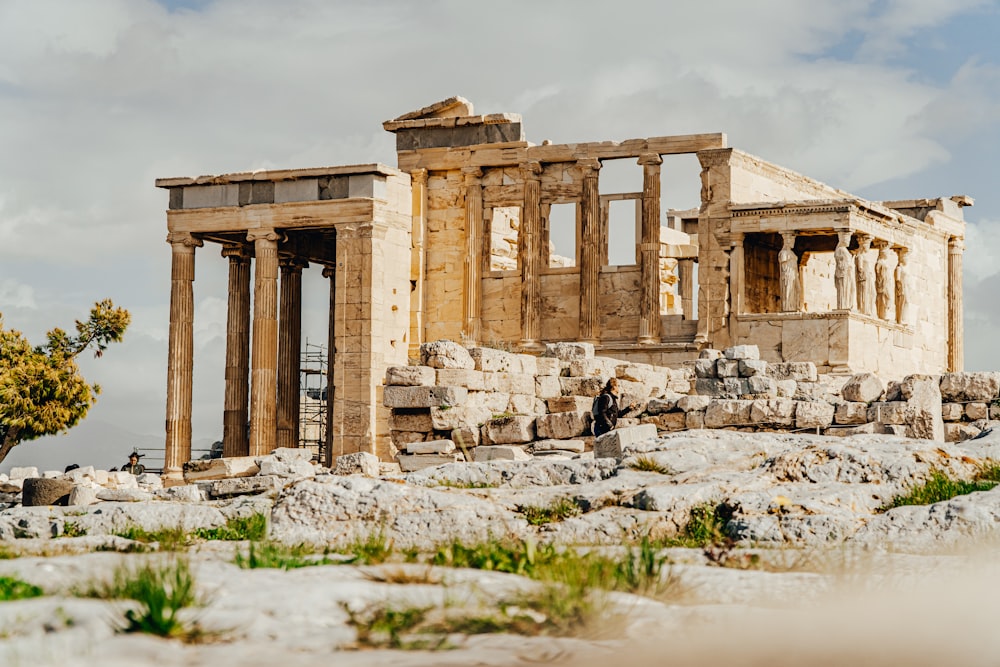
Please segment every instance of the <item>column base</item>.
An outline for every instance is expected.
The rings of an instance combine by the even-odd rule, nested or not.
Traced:
[[[540,341],[536,340],[521,340],[519,343],[519,348],[524,352],[538,352],[544,350],[544,345]]]
[[[176,467],[164,468],[161,478],[164,487],[184,485],[185,483],[182,468]]]
[[[639,337],[636,342],[641,345],[657,345],[661,343],[661,341],[658,337],[647,336],[643,337]]]

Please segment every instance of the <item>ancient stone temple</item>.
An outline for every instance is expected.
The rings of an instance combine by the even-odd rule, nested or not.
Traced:
[[[224,428],[225,455],[260,454],[297,443],[302,270],[319,266],[330,282],[327,458],[362,450],[388,457],[387,412],[380,401],[386,367],[405,364],[423,342],[449,338],[469,346],[487,344],[536,353],[549,341],[591,342],[602,356],[672,366],[696,359],[700,349],[754,344],[768,362],[813,361],[821,374],[872,371],[887,377],[962,370],[962,264],[965,196],[881,202],[870,202],[727,146],[724,133],[568,144],[527,143],[517,114],[476,115],[470,102],[457,96],[383,123],[396,136],[398,168],[377,164],[160,179],[156,185],[169,190],[168,237],[173,256],[167,411],[167,471],[175,474],[190,456],[195,255],[206,242],[218,244],[230,268]],[[696,155],[701,169],[700,208],[677,211],[660,197],[663,156]],[[634,203],[634,254],[626,264],[610,264],[611,206]],[[641,192],[601,193],[601,168],[610,161],[630,161],[642,175]],[[555,209],[570,213],[572,257],[554,253]]]

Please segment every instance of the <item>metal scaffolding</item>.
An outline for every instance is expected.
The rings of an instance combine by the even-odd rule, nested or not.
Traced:
[[[307,339],[300,359],[300,413],[299,446],[313,451],[319,461],[325,460],[327,397],[328,349],[325,344],[312,344]]]

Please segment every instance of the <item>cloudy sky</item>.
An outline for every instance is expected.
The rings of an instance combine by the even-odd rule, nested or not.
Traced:
[[[731,145],[874,200],[970,194],[977,206],[966,210],[966,364],[969,369],[1000,369],[1000,348],[993,339],[999,320],[1000,195],[996,186],[1000,140],[1000,3],[980,0],[704,0],[697,2],[554,0],[511,0],[501,3],[448,0],[343,2],[326,0],[0,0],[0,308],[6,326],[22,330],[35,342],[52,326],[70,327],[95,301],[109,296],[134,314],[126,340],[99,360],[83,360],[84,372],[105,390],[86,422],[70,434],[19,446],[0,469],[25,463],[57,468],[71,462],[119,465],[133,444],[155,446],[163,439],[170,254],[165,239],[166,192],[152,187],[156,177],[395,160],[393,137],[381,130],[381,122],[450,95],[464,95],[482,112],[522,112],[529,141],[566,142],[725,131]],[[208,443],[221,437],[226,264],[210,244],[197,254],[194,439]],[[322,341],[323,279],[305,272],[306,336]],[[697,182],[696,166],[676,164],[678,183]],[[692,205],[678,189],[676,207]]]

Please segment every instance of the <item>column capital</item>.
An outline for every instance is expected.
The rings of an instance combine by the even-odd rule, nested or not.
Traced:
[[[226,243],[222,245],[221,256],[225,258],[249,258],[250,254],[249,250],[245,244],[239,243]]]
[[[881,251],[886,248],[890,245],[888,241],[879,238],[875,238],[872,242],[872,246],[877,249]]]
[[[656,153],[646,153],[639,156],[637,162],[640,165],[661,165],[663,161],[662,157]]]
[[[871,245],[873,238],[871,235],[864,233],[859,232],[857,235],[860,250],[864,250],[868,249]]]
[[[422,168],[413,169],[410,173],[411,181],[419,185],[426,185],[427,181],[428,173],[426,169]]]
[[[308,260],[292,255],[288,256],[279,256],[279,265],[284,271],[301,272],[301,270],[309,266]]]
[[[247,240],[250,242],[255,242],[261,240],[276,242],[283,240],[283,235],[279,232],[273,229],[252,229],[247,231]]]
[[[739,247],[743,245],[745,238],[745,234],[742,232],[731,232],[729,236],[730,236],[730,247]]]
[[[542,164],[538,161],[529,161],[521,165],[521,169],[524,177],[527,180],[539,180],[543,169]]]
[[[600,169],[602,165],[600,160],[597,158],[588,157],[584,158],[577,159],[577,165],[583,169],[585,173],[589,170],[596,171]]]
[[[464,176],[466,184],[477,184],[483,175],[483,172],[481,168],[474,166],[468,166],[466,167],[462,167],[462,172]]]
[[[194,237],[190,232],[171,232],[167,234],[166,242],[174,246],[180,245],[192,248],[201,247],[205,244],[200,238]]]
[[[909,252],[909,248],[905,246],[898,245],[894,245],[892,248],[896,253],[900,263],[903,263],[906,256]]]
[[[336,266],[325,266],[322,270],[322,276],[325,278],[334,278],[336,275]]]
[[[949,253],[956,254],[962,253],[965,249],[965,245],[964,238],[960,237],[950,237],[948,243],[949,249]]]

